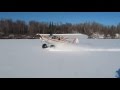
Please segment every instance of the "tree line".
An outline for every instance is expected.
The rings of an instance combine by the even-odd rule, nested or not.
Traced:
[[[116,25],[105,25],[95,22],[88,22],[75,24],[69,23],[59,23],[47,22],[43,22],[33,21],[35,20],[31,21],[30,20],[27,24],[26,22],[22,20],[18,20],[14,21],[11,19],[1,19],[0,22],[0,36],[6,36],[10,34],[19,35],[34,35],[38,33],[43,34],[47,34],[51,33],[56,34],[73,33],[80,33],[85,34],[89,36],[90,36],[94,33],[104,34],[106,37],[109,33],[110,36],[114,38],[116,33],[120,34],[120,22],[119,24],[115,26]]]

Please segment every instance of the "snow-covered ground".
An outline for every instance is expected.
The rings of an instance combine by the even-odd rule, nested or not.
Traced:
[[[66,35],[64,36],[71,37],[78,37],[80,42],[80,44],[75,47],[71,47],[66,50],[64,46],[63,50],[64,49],[63,51],[56,50],[58,49],[52,50],[43,50],[41,47],[42,44],[40,40],[36,39],[32,40],[23,39],[15,40],[16,39],[8,40],[0,40],[0,77],[11,78],[17,78],[15,77],[22,78],[20,77],[29,78],[43,78],[41,77],[48,78],[78,78],[76,77],[83,78],[115,78],[116,76],[116,72],[120,67],[120,40],[118,39],[114,40],[110,39],[90,39],[82,38],[85,36],[77,35]],[[73,51],[71,51],[67,50],[69,49]]]

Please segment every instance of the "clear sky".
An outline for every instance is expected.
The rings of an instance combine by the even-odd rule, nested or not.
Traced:
[[[120,12],[0,12],[0,19],[8,19],[17,20],[17,19],[21,20],[25,20],[27,22],[31,20],[40,21],[47,22],[51,22],[51,21],[55,22],[59,22],[66,23],[66,22],[73,23],[90,22],[94,22],[93,21],[106,25],[115,25],[119,23],[120,21]]]

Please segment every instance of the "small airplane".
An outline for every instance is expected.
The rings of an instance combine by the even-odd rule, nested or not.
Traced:
[[[61,35],[62,36],[54,35],[49,34],[51,35],[42,35],[41,33],[40,37],[40,41],[41,39],[43,43],[44,42],[42,45],[42,47],[43,49],[48,48],[54,48],[58,45],[62,45],[67,44],[65,45],[72,44],[70,45],[76,44],[80,43],[79,42],[78,38],[66,38]]]

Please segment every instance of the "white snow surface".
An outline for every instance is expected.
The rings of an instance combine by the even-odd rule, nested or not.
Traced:
[[[77,45],[63,45],[58,47],[54,49],[41,49],[42,43],[39,39],[18,39],[20,40],[14,39],[4,40],[0,40],[0,78],[116,78],[116,72],[120,67],[120,40],[118,39],[87,39],[82,37],[82,35],[64,35],[67,37],[76,37],[78,38],[80,43]]]

